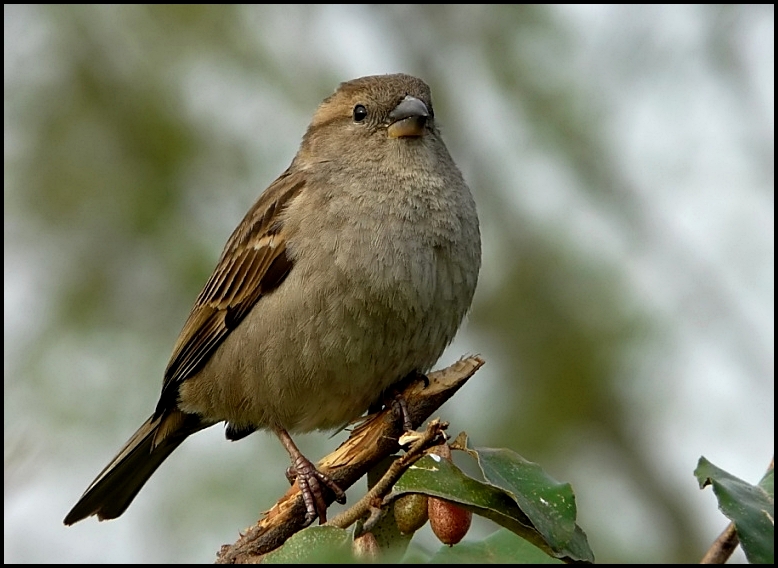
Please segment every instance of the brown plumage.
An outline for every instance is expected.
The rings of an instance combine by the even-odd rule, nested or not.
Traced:
[[[308,520],[326,518],[321,483],[339,492],[297,449],[288,433],[334,428],[358,417],[391,386],[411,372],[427,372],[455,334],[472,300],[480,264],[480,237],[473,198],[437,131],[429,88],[422,80],[402,74],[366,77],[345,83],[319,106],[290,167],[265,190],[230,237],[214,271],[200,293],[173,350],[156,410],[95,480],[64,520],[68,525],[95,514],[101,520],[119,517],[159,465],[189,435],[224,420],[228,439],[238,439],[260,428],[274,431],[289,452],[308,508]]]

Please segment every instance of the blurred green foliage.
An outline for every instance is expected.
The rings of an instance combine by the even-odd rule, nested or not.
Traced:
[[[624,165],[610,136],[608,85],[586,82],[577,50],[581,42],[557,9],[537,6],[356,6],[350,8],[254,6],[40,6],[5,8],[6,68],[5,93],[5,191],[6,311],[11,284],[30,311],[15,316],[22,334],[6,316],[5,395],[6,449],[22,436],[38,437],[67,423],[68,449],[53,468],[113,445],[115,433],[146,417],[176,334],[228,235],[258,193],[288,165],[315,105],[365,60],[393,64],[430,82],[447,142],[474,189],[484,231],[485,267],[469,326],[473,352],[488,348],[499,357],[494,396],[515,411],[505,415],[474,408],[485,416],[478,444],[509,447],[544,465],[552,464],[555,477],[567,480],[576,474],[565,471],[571,443],[595,442],[636,493],[666,541],[651,559],[638,549],[630,551],[584,525],[599,561],[696,561],[711,539],[678,488],[656,473],[655,452],[633,433],[635,415],[648,410],[631,406],[624,385],[637,380],[639,355],[661,343],[672,325],[633,290],[625,267],[559,223],[538,217],[522,195],[542,191],[530,177],[514,178],[512,156],[528,154],[575,184],[567,190],[588,212],[608,222],[627,254],[645,254],[659,229],[648,199]],[[708,6],[690,15],[711,39],[702,55],[723,63],[710,72],[750,97],[740,79],[749,73],[732,41],[712,41],[740,31],[753,19],[773,14],[760,7],[716,9]],[[624,73],[652,73],[649,38],[632,53],[620,54]],[[677,241],[668,247],[687,261],[694,277],[711,274],[690,245]],[[738,325],[744,319],[712,279],[705,279],[715,304]],[[376,53],[348,50],[348,40],[367,41],[358,32],[375,34]],[[97,433],[93,424],[118,412],[122,418]],[[241,122],[232,115],[235,100],[252,110]],[[616,503],[607,503],[591,514],[618,515]],[[204,114],[212,100],[230,92],[238,93]],[[108,436],[93,450],[83,441]],[[15,454],[6,457],[6,470],[15,468]],[[176,507],[198,507],[187,498]],[[46,452],[53,442],[37,442]]]

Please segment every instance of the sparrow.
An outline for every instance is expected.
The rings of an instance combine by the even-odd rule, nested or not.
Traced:
[[[189,435],[224,421],[228,440],[238,440],[260,429],[274,432],[291,456],[290,472],[299,485],[306,503],[306,522],[326,522],[325,485],[342,501],[345,494],[299,451],[290,434],[336,429],[359,417],[407,375],[429,371],[455,335],[472,303],[481,261],[479,222],[472,194],[442,140],[436,121],[429,87],[424,81],[404,73],[363,77],[342,83],[317,109],[291,164],[258,198],[228,240],[214,270],[197,298],[172,351],[157,407],[88,488],[64,519],[66,526],[95,514],[99,520],[118,518],[158,467]]]

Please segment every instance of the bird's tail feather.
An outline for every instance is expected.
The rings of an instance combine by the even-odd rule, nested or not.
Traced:
[[[71,525],[91,515],[97,515],[99,520],[114,519],[123,513],[149,478],[164,460],[190,435],[207,426],[196,415],[188,414],[175,410],[158,417],[151,416],[131,437],[117,455],[96,478],[64,519],[65,525]]]

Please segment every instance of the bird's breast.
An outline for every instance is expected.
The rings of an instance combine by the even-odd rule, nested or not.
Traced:
[[[280,425],[293,432],[335,428],[359,416],[383,391],[412,371],[428,372],[453,338],[471,302],[481,256],[476,220],[460,214],[461,204],[447,196],[439,184],[400,187],[386,183],[368,190],[354,181],[344,181],[341,186],[300,195],[284,214],[287,249],[293,264],[288,276],[275,290],[260,299],[242,323],[228,337],[201,374],[219,378],[191,383],[218,384],[218,391],[199,398],[213,419],[262,427]]]

